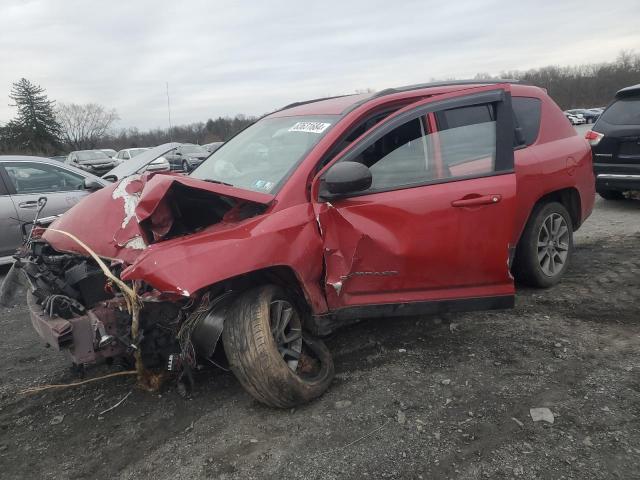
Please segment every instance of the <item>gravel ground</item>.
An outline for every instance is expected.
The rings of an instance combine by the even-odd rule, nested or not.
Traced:
[[[339,478],[574,479],[638,478],[640,474],[640,249],[640,201],[608,202],[598,200],[594,214],[576,235],[576,249],[571,268],[561,284],[549,290],[518,289],[516,309],[504,312],[463,314],[444,319],[401,319],[372,321],[342,330],[326,342],[334,354],[337,376],[329,391],[316,402],[298,409],[282,411],[265,408],[247,396],[230,373],[215,371],[200,372],[192,399],[184,400],[171,385],[159,395],[135,390],[131,378],[115,378],[75,388],[24,396],[17,393],[26,386],[68,382],[75,379],[64,356],[45,348],[31,329],[24,306],[2,311],[0,319],[0,468],[2,478],[95,479],[289,478]],[[554,424],[531,421],[530,408],[548,408],[554,417]],[[100,414],[131,392],[119,408]]]

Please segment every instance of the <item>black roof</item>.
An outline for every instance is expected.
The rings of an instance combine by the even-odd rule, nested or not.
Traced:
[[[618,91],[615,96],[616,98],[620,98],[637,95],[640,95],[640,84],[637,84],[637,85],[626,87]]]

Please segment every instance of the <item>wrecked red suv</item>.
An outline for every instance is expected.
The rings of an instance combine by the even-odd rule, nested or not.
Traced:
[[[594,179],[589,145],[574,130],[556,104],[540,88],[510,83],[458,83],[420,85],[292,104],[261,119],[222,146],[188,176],[171,173],[148,173],[128,177],[87,197],[31,242],[29,253],[18,261],[30,283],[28,298],[33,325],[45,341],[57,349],[68,350],[76,365],[117,357],[134,358],[145,371],[172,371],[184,379],[197,366],[226,360],[243,387],[261,403],[286,408],[317,397],[328,387],[334,372],[330,354],[319,337],[348,322],[370,318],[512,307],[514,300],[514,278],[532,286],[547,287],[557,282],[566,270],[573,249],[572,234],[590,214],[594,203]]]

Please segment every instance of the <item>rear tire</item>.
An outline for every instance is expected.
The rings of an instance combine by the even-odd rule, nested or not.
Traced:
[[[273,407],[288,408],[306,403],[324,393],[331,383],[334,373],[333,361],[329,352],[323,342],[301,331],[301,317],[294,302],[290,301],[282,289],[274,285],[268,285],[255,288],[244,293],[236,300],[229,310],[222,335],[224,348],[232,371],[247,392],[260,402]]]
[[[611,190],[604,190],[600,191],[600,189],[597,193],[604,199],[613,201],[624,200],[625,198],[622,192],[621,191]]]
[[[517,280],[526,285],[541,288],[547,288],[559,282],[567,268],[573,251],[573,227],[571,218],[565,207],[556,201],[535,206],[517,247],[513,271]]]

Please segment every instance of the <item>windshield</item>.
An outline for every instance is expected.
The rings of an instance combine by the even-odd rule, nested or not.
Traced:
[[[640,98],[629,98],[627,99],[621,99],[610,105],[603,113],[600,118],[608,123],[616,125],[640,125]]]
[[[194,154],[207,154],[206,150],[200,146],[196,145],[184,145],[180,147],[180,151],[183,153]]]
[[[134,149],[130,149],[129,151],[131,159],[132,158],[146,151],[148,149],[144,148],[138,148]]]
[[[77,151],[77,157],[79,161],[97,160],[110,159],[107,154],[101,151]]]
[[[340,118],[336,115],[325,115],[321,116],[297,116],[274,118],[266,118],[250,126],[217,150],[190,175],[199,179],[223,182],[238,187],[259,192],[275,193],[289,173],[319,141]]]

